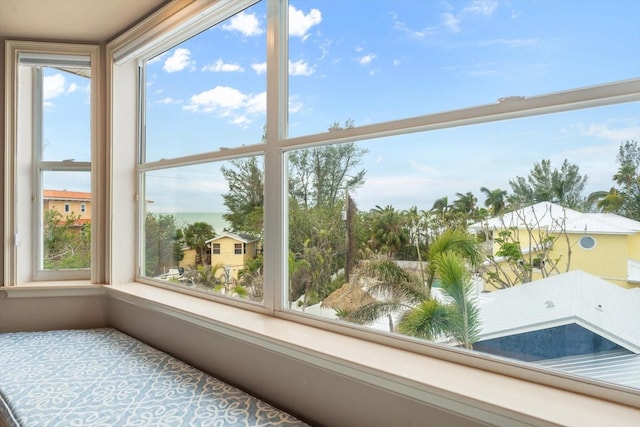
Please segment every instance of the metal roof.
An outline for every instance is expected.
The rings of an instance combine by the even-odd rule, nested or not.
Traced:
[[[559,231],[563,228],[569,233],[625,234],[634,234],[640,232],[640,221],[633,220],[613,213],[583,213],[548,202],[541,202],[490,219],[484,222],[472,224],[469,228],[473,230],[480,230],[486,227],[490,229],[501,229],[507,227],[525,228],[525,226]]]
[[[579,270],[575,270],[567,273],[501,290],[482,294],[478,298],[480,312],[481,330],[479,341],[502,337],[575,323],[635,353],[640,353],[640,288],[626,289]]]
[[[586,355],[573,356],[534,362],[535,365],[564,372],[570,374],[607,382],[629,387],[640,389],[640,355],[623,350],[615,350],[615,351]]]

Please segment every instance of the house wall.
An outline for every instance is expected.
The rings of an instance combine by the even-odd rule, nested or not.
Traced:
[[[44,200],[44,211],[50,210],[54,210],[60,213],[65,217],[71,213],[76,215],[82,219],[91,219],[91,205],[90,201],[65,200],[59,199],[61,200]],[[66,213],[64,208],[67,203],[70,205],[70,211]],[[83,203],[85,206],[85,212],[82,212],[81,207]]]
[[[565,236],[559,236],[549,254],[550,259],[560,259],[557,266],[561,274],[567,271],[580,270],[624,287],[629,287],[627,280],[627,261],[631,256],[629,247],[634,247],[633,252],[640,256],[640,234],[634,236],[634,241],[628,235],[588,234],[596,240],[596,246],[590,250],[586,250],[579,246],[579,240],[586,234],[568,234],[568,244]],[[525,236],[526,232],[520,231],[520,246],[524,252],[528,249],[529,243]],[[508,276],[514,279],[515,275],[508,267],[506,262],[499,263]],[[538,280],[543,278],[541,270],[533,269],[532,280]],[[487,283],[484,290],[491,291],[497,289]],[[538,255],[534,252],[530,255],[534,258]],[[571,258],[568,257],[569,247],[571,251]],[[499,249],[495,244],[494,253]]]
[[[628,236],[628,244],[629,258],[636,261],[640,262],[640,232],[633,235]]]
[[[211,264],[214,265],[219,264],[223,266],[230,266],[230,278],[237,280],[238,278],[238,272],[243,269],[246,261],[253,258],[256,252],[256,242],[247,243],[246,248],[246,253],[242,254],[234,254],[234,245],[239,244],[244,245],[244,242],[228,237],[222,237],[213,241],[212,244],[215,243],[220,244],[220,254],[211,254]],[[224,270],[220,269],[215,275],[219,278],[224,277]]]
[[[196,262],[196,251],[193,249],[188,248],[182,251],[183,255],[183,259],[179,261],[179,267],[185,267],[194,266]]]

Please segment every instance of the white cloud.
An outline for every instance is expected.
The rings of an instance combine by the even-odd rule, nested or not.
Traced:
[[[266,108],[266,92],[262,92],[257,94],[244,94],[239,90],[231,87],[221,86],[217,86],[209,90],[192,96],[188,104],[183,107],[187,111],[195,112],[211,113],[219,117],[229,117],[231,122],[240,125],[245,125],[252,122],[251,116],[264,115]]]
[[[171,97],[166,97],[164,98],[159,100],[155,103],[162,104],[166,104],[164,105],[173,104],[181,103],[180,101],[176,100]]]
[[[290,97],[288,109],[290,114],[300,112],[303,108],[303,103],[299,101],[294,97]]]
[[[289,61],[289,74],[294,76],[299,75],[308,76],[314,73],[315,70],[307,63],[302,60],[293,62]]]
[[[251,68],[258,74],[264,74],[266,71],[267,66],[266,62],[261,63],[251,64]]]
[[[498,2],[494,0],[474,0],[467,6],[463,9],[463,13],[464,12],[483,15],[487,16],[491,16],[497,7],[498,6]]]
[[[190,59],[191,53],[188,49],[182,48],[177,48],[171,56],[167,58],[163,66],[163,70],[170,73],[181,71],[188,67],[195,65],[195,61]]]
[[[374,54],[369,54],[363,56],[358,59],[359,64],[365,66],[371,64],[371,63],[376,57],[376,55]]]
[[[65,93],[65,88],[66,80],[62,74],[58,73],[51,76],[45,76],[43,80],[43,96],[44,100],[47,100],[55,98]]]
[[[637,123],[631,124],[624,124],[616,126],[610,123],[590,123],[592,124],[579,126],[583,135],[594,136],[619,143],[626,140],[636,140],[640,139],[640,127]]]
[[[452,14],[447,12],[448,13],[443,13],[441,16],[442,20],[442,24],[448,29],[453,32],[460,32],[459,19],[457,18]]]
[[[308,31],[314,26],[319,24],[322,20],[321,12],[317,9],[311,9],[308,14],[305,15],[303,11],[297,9],[291,5],[289,7],[289,35],[295,37],[299,37],[305,40],[308,36]]]
[[[224,63],[222,59],[218,59],[215,63],[202,67],[201,71],[224,72],[244,72],[244,68],[237,64],[228,63]]]
[[[79,89],[76,83],[71,83],[68,87],[66,91],[66,93],[72,93]]]
[[[253,114],[266,114],[266,91],[258,94],[247,97],[245,104],[246,112]]]
[[[237,31],[246,37],[257,36],[264,33],[264,31],[261,27],[258,19],[255,14],[250,14],[243,11],[231,18],[228,23],[222,25],[222,29],[229,31]]]

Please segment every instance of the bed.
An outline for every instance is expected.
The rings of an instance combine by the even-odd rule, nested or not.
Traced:
[[[306,426],[300,420],[175,358],[112,328],[85,330],[66,330],[39,332],[0,333],[0,425],[4,422],[8,427],[84,426]]]

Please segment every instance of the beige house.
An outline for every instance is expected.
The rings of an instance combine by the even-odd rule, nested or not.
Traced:
[[[80,224],[91,222],[91,193],[87,192],[83,192],[62,190],[51,190],[45,189],[43,192],[43,211],[46,212],[52,210],[59,212],[64,218],[72,214],[77,216]]]
[[[247,261],[253,259],[258,255],[259,245],[259,239],[253,236],[247,234],[227,232],[223,232],[206,242],[209,246],[212,266],[220,265],[223,267],[216,273],[216,277],[229,281],[238,279],[238,272],[244,268]]]

